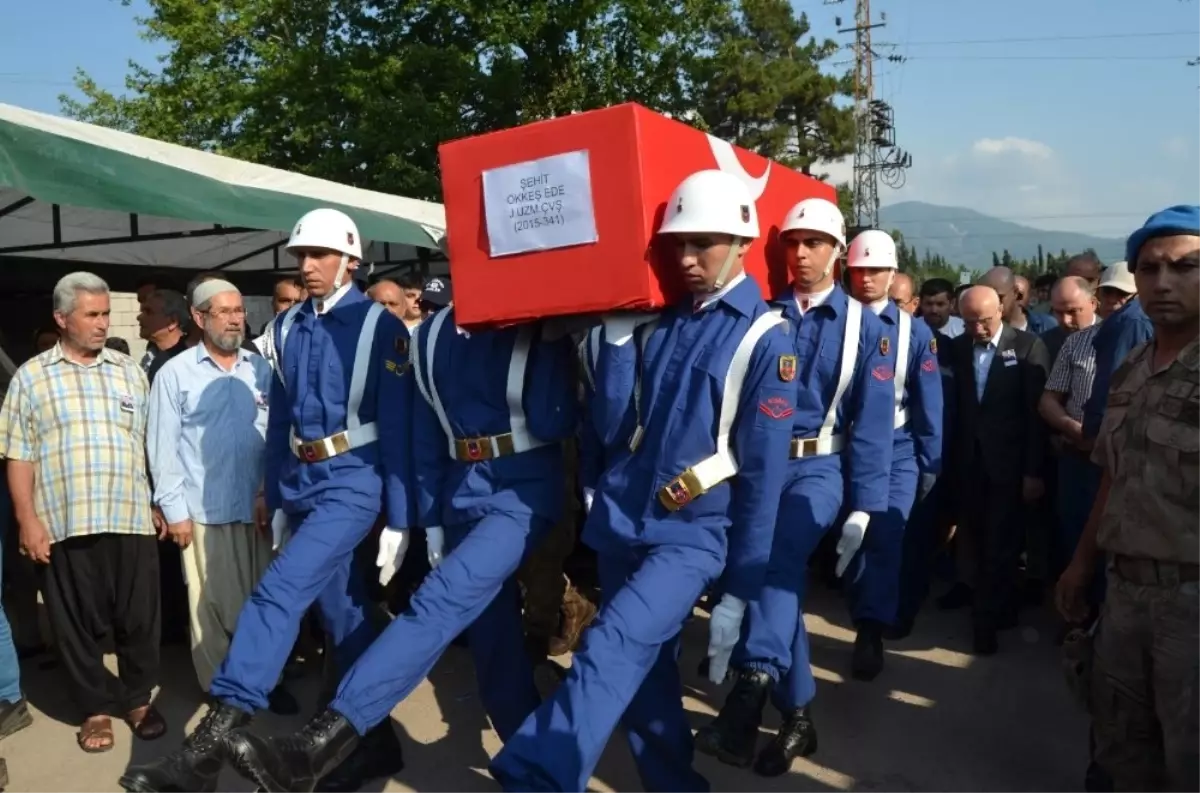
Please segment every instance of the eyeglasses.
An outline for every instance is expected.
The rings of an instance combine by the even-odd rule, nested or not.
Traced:
[[[246,315],[246,311],[244,307],[233,308],[211,309],[207,312],[211,316],[220,319],[237,318],[241,318]]]

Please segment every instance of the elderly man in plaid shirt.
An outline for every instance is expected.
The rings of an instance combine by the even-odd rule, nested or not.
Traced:
[[[114,740],[110,714],[121,716],[139,739],[161,738],[167,727],[150,700],[159,674],[160,604],[156,539],[151,518],[145,455],[148,391],[147,376],[131,357],[105,347],[110,311],[109,287],[97,276],[82,271],[62,277],[53,291],[54,319],[61,332],[61,341],[21,366],[11,381],[0,415],[0,456],[7,458],[7,476],[20,532],[20,552],[42,566],[42,591],[73,696],[85,718],[77,736],[80,748],[89,753],[111,750]],[[111,635],[116,647],[120,684],[114,698],[103,661],[102,641]]]

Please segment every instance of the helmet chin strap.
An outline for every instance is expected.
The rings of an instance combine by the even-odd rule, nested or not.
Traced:
[[[730,271],[737,257],[743,239],[739,237],[734,237],[733,242],[730,246],[729,251],[714,283],[713,291],[717,291],[725,286]]]
[[[341,257],[340,265],[333,282],[333,290],[334,292],[338,291],[341,287],[347,271],[348,266],[349,256],[344,253]]]

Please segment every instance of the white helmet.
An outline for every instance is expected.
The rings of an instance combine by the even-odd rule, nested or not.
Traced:
[[[809,198],[799,202],[788,212],[780,229],[780,235],[792,230],[815,231],[827,234],[835,239],[840,249],[846,249],[846,228],[844,216],[836,204],[821,198]]]
[[[737,176],[718,170],[703,170],[692,174],[682,181],[672,194],[667,204],[664,220],[658,234],[685,233],[722,233],[745,239],[755,239],[760,236],[755,202],[745,184]]]
[[[854,238],[849,247],[847,266],[851,268],[861,268],[898,269],[898,261],[895,241],[888,232],[872,229],[863,231]]]
[[[318,208],[307,213],[295,224],[286,248],[290,251],[297,248],[318,248],[331,250],[358,260],[362,260],[362,244],[356,225],[346,214],[338,210],[329,208]]]

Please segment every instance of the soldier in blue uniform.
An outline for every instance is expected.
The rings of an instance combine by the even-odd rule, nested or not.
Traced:
[[[740,673],[716,720],[697,731],[696,748],[740,768],[752,763],[763,712],[769,693],[785,718],[784,725],[755,763],[756,772],[767,777],[784,774],[794,757],[813,753],[818,741],[808,705],[816,693],[802,611],[809,557],[847,507],[837,546],[837,575],[843,575],[861,546],[873,513],[887,512],[894,414],[893,371],[896,357],[879,319],[835,284],[834,266],[845,245],[845,223],[837,206],[823,199],[806,199],[791,209],[782,224],[781,238],[794,282],[775,303],[791,323],[792,351],[790,358],[800,384],[797,409],[792,419],[791,456],[764,587],[749,606],[747,631],[733,658]]]
[[[722,575],[723,599],[713,612],[709,651],[715,668],[725,665],[738,636],[746,601],[757,593],[764,573],[779,496],[796,391],[791,352],[778,316],[770,313],[756,284],[741,270],[746,250],[760,234],[753,199],[740,179],[720,171],[699,171],[683,181],[669,200],[660,234],[672,235],[688,296],[650,323],[607,323],[598,333],[591,409],[586,413],[602,451],[589,513],[582,539],[597,551],[602,598],[600,613],[586,633],[564,683],[518,728],[489,768],[506,791],[583,791],[617,723],[624,727],[646,790],[705,791],[708,782],[692,769],[692,737],[683,706],[678,661],[680,631],[700,594]]]
[[[889,289],[898,269],[895,243],[889,233],[866,229],[851,242],[847,261],[852,295],[881,319],[890,355],[894,355],[894,429],[887,510],[872,515],[862,549],[862,569],[846,588],[857,634],[852,662],[852,675],[859,680],[873,680],[882,669],[884,660],[882,642],[885,630],[894,625],[898,615],[901,564],[905,527],[917,498],[929,494],[941,469],[943,402],[942,386],[933,331],[925,323],[915,322],[889,298]]]
[[[271,389],[266,446],[264,510],[270,511],[276,548],[287,532],[291,535],[242,609],[230,650],[209,688],[214,703],[180,749],[152,763],[128,769],[119,782],[127,791],[215,791],[222,762],[219,737],[246,724],[257,710],[264,708],[296,639],[302,617],[314,602],[333,641],[338,668],[345,671],[375,638],[361,578],[352,574],[352,552],[370,531],[383,507],[392,534],[410,527],[412,379],[407,370],[409,335],[402,323],[356,289],[349,280],[363,253],[357,226],[343,212],[319,208],[302,217],[291,234],[287,249],[296,256],[310,299],[276,318],[274,335],[278,365]],[[386,726],[372,736],[373,756],[381,767],[398,770],[402,763],[394,733]]]
[[[424,679],[451,641],[465,629],[484,706],[501,740],[507,740],[540,702],[524,640],[520,599],[515,574],[523,559],[544,537],[563,512],[563,441],[574,432],[576,422],[575,365],[570,338],[547,340],[536,325],[471,333],[456,327],[454,307],[438,311],[420,324],[412,340],[412,372],[421,396],[415,402],[413,433],[416,521],[425,528],[431,570],[406,609],[347,673],[328,709],[294,735],[265,739],[238,729],[223,738],[231,762],[238,771],[267,791],[308,790],[354,751],[363,735],[387,720],[392,709]]]

